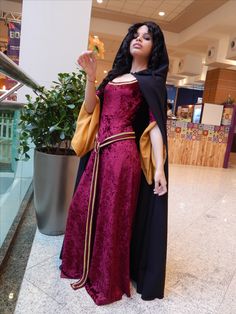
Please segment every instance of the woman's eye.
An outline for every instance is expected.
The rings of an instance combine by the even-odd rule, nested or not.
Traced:
[[[151,36],[149,34],[145,34],[141,37],[143,37],[143,39],[147,40],[151,40]],[[142,35],[140,35],[137,33],[136,32],[133,36],[134,39],[140,36]]]
[[[145,35],[142,37],[146,40],[151,40],[151,36],[149,35]]]

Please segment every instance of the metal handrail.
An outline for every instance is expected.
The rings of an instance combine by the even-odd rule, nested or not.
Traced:
[[[5,53],[0,52],[0,72],[1,72],[15,80],[33,89],[34,90],[38,90],[40,87],[40,85],[36,82],[27,74],[16,64],[8,57],[4,54]]]
[[[0,96],[0,102],[2,102],[4,100],[16,91],[21,88],[24,84],[20,83],[17,84],[9,90],[4,93],[4,94]]]
[[[15,80],[19,82],[20,82],[13,87],[8,91],[2,95],[0,97],[0,108],[5,110],[6,109],[13,110],[22,108],[24,105],[24,103],[13,101],[4,101],[7,97],[11,95],[20,88],[24,85],[28,86],[34,90],[38,90],[41,86],[36,82],[27,74],[15,63],[8,57],[4,54],[5,53],[0,52],[0,72],[1,72]]]

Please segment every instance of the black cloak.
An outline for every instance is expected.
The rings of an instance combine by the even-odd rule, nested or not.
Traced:
[[[153,193],[154,183],[149,186],[143,173],[142,174],[140,189],[132,233],[131,247],[130,266],[131,279],[137,283],[137,292],[140,293],[143,300],[151,300],[164,297],[165,276],[166,268],[167,242],[168,192],[161,196]],[[137,117],[133,126],[136,136],[136,142],[139,149],[139,140],[142,133],[149,123],[149,119],[148,110],[151,110],[160,129],[166,149],[166,160],[164,165],[164,169],[167,182],[167,191],[168,189],[168,153],[166,123],[167,119],[167,103],[166,80],[169,62],[165,44],[164,46],[163,53],[157,69],[153,70],[148,70],[132,73],[138,81],[143,97],[144,104],[140,107]],[[90,152],[81,158],[77,177],[75,189],[80,180],[90,155]],[[100,99],[102,110],[102,104],[103,96]],[[120,49],[123,48],[121,43]]]

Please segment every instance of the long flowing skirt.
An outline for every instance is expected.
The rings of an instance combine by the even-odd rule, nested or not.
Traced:
[[[85,288],[97,305],[108,304],[121,299],[123,294],[130,296],[130,247],[131,237],[140,184],[141,172],[141,167],[139,154],[136,144],[134,140],[126,140],[111,144],[103,149],[100,154],[100,160],[96,195],[92,229],[92,239],[90,247],[90,265]],[[80,279],[83,272],[83,266],[86,224],[89,198],[95,154],[93,151],[90,157],[75,193],[69,209],[67,224],[62,253],[61,278],[69,278]]]

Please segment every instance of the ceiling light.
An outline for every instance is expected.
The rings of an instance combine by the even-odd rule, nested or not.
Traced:
[[[9,295],[9,299],[13,299],[14,297],[14,293],[11,292]]]
[[[96,35],[92,36],[97,39],[99,37]]]
[[[103,74],[107,74],[107,70],[102,71],[105,73]]]
[[[103,0],[97,0],[97,3],[101,4],[102,2],[103,4]]]
[[[159,14],[159,16],[164,16],[165,14],[165,12],[161,11],[157,14]]]

